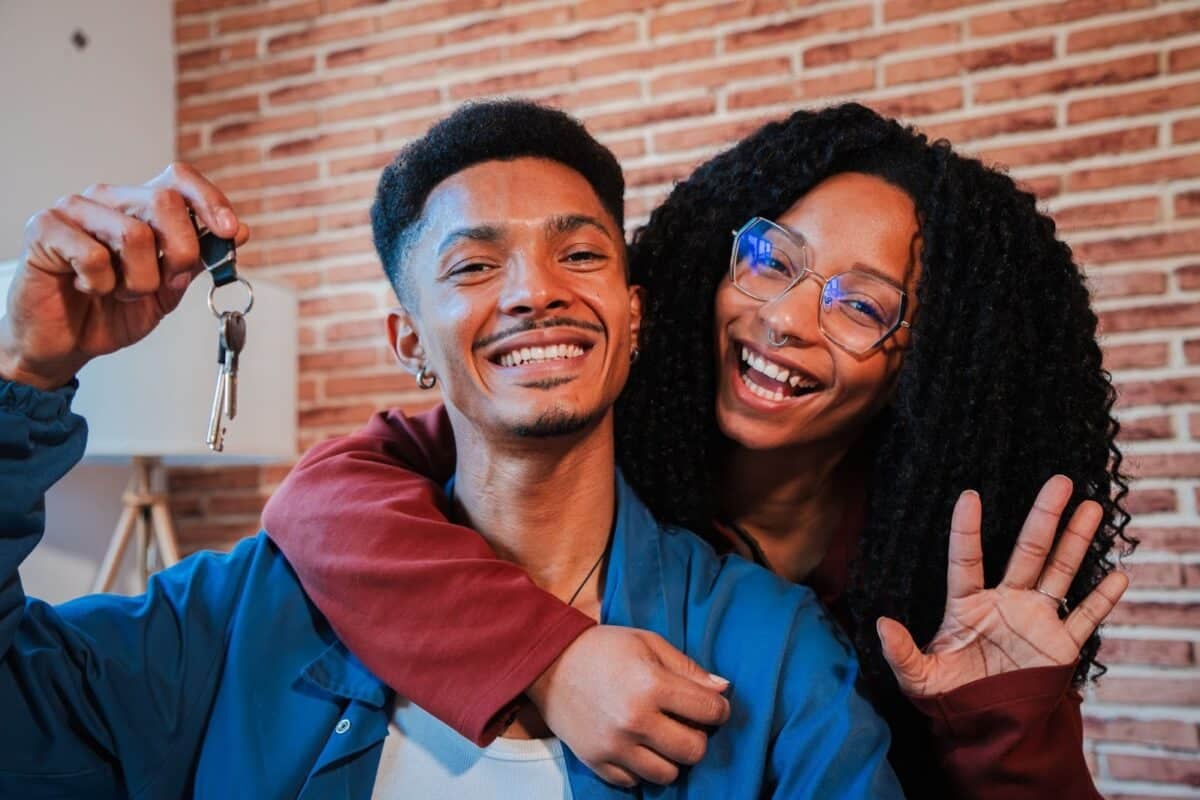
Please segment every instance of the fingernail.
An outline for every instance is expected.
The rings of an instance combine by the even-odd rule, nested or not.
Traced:
[[[193,277],[188,273],[182,273],[172,277],[169,281],[169,285],[171,289],[178,291],[186,289],[189,285]]]
[[[219,224],[227,236],[232,236],[236,234],[238,227],[237,218],[230,209],[224,208],[217,212],[217,218]]]
[[[710,673],[709,672],[708,678],[713,685],[722,686],[726,686],[730,683],[728,680],[720,676]]]

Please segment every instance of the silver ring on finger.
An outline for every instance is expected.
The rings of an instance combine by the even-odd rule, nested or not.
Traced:
[[[1061,614],[1066,614],[1069,610],[1066,598],[1064,597],[1057,596],[1039,587],[1034,587],[1034,591],[1052,600],[1058,607]]]

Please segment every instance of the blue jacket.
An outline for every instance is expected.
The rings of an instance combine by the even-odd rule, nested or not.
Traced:
[[[369,799],[387,726],[392,693],[346,650],[311,603],[285,559],[264,533],[244,541],[228,555],[199,554],[154,577],[143,597],[91,596],[55,607],[25,597],[16,568],[40,540],[45,523],[43,495],[83,454],[87,425],[68,410],[74,386],[51,393],[0,381],[0,798],[346,798]],[[627,792],[605,785],[570,755],[567,762],[573,795],[584,800],[630,796],[707,798],[758,797],[882,798],[902,796],[885,758],[887,729],[855,691],[856,663],[808,590],[781,581],[740,559],[721,560],[695,536],[658,526],[630,490],[621,482],[602,614],[605,622],[653,630],[706,666],[731,679],[732,719],[712,736],[707,757],[673,785]]]

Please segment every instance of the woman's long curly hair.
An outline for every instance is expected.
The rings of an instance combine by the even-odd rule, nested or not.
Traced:
[[[904,622],[922,647],[932,638],[944,613],[949,522],[953,505],[963,489],[978,489],[984,506],[983,545],[987,585],[1000,581],[1022,523],[1042,483],[1054,473],[1069,475],[1076,487],[1068,512],[1088,497],[1103,506],[1103,522],[1067,596],[1073,607],[1115,567],[1109,557],[1117,538],[1131,548],[1122,501],[1127,492],[1112,409],[1115,393],[1095,339],[1096,323],[1083,277],[1066,245],[1055,237],[1055,225],[1009,177],[860,105],[849,104],[774,121],[700,167],[674,190],[633,238],[632,281],[647,288],[649,300],[639,359],[617,409],[618,447],[625,475],[659,519],[710,535],[718,504],[721,455],[730,444],[718,430],[715,414],[714,296],[728,266],[731,232],[755,215],[775,220],[824,179],[847,170],[877,175],[907,191],[916,205],[923,244],[912,334],[891,403],[870,423],[855,449],[867,460],[869,499],[866,525],[844,602],[854,624],[856,648],[871,683],[893,680],[878,645],[874,622],[882,614]],[[1075,685],[1104,670],[1096,661],[1100,637],[1093,635],[1082,649]]]

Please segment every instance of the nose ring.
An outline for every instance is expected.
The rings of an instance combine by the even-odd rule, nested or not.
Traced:
[[[776,348],[784,346],[788,343],[790,336],[786,334],[779,336],[774,329],[767,327],[767,342],[771,347]]]

